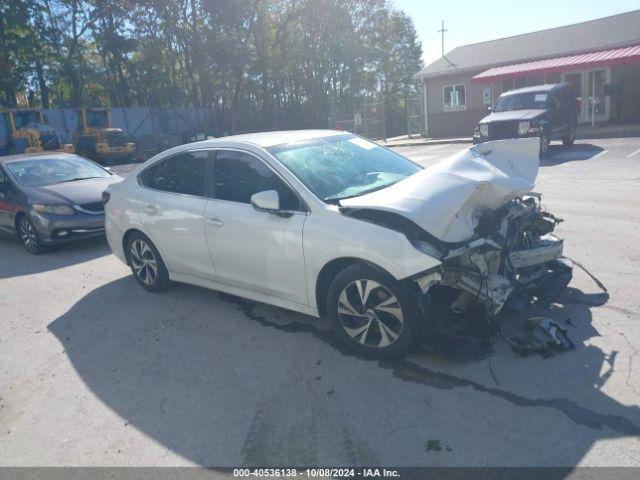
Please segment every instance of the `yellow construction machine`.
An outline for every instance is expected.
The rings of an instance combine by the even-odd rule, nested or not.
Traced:
[[[127,141],[127,138],[122,129],[112,126],[110,110],[105,108],[84,108],[77,111],[79,126],[76,141],[76,150],[78,154],[105,164],[110,164],[117,160],[131,159],[135,152],[135,144]]]
[[[26,153],[39,153],[44,151],[74,153],[73,144],[63,144],[56,130],[48,124],[42,111],[38,109],[28,109],[26,110],[7,110],[1,113],[4,126],[4,134],[2,143],[0,147],[0,154],[8,155]]]

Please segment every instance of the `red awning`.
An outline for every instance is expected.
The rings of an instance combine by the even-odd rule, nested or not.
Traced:
[[[554,58],[497,67],[491,68],[473,77],[473,81],[479,83],[489,83],[495,80],[523,77],[529,75],[559,72],[587,68],[616,65],[640,61],[640,45],[627,47]]]

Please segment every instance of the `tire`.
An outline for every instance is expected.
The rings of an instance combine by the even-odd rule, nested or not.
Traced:
[[[167,268],[157,249],[148,237],[138,232],[134,232],[127,237],[127,256],[131,270],[137,282],[146,290],[152,292],[159,292],[166,289],[170,286],[170,282]]]
[[[364,265],[352,265],[339,273],[332,282],[328,292],[326,309],[328,319],[337,335],[346,346],[355,352],[369,356],[382,357],[390,357],[404,355],[414,347],[416,341],[415,328],[407,296],[395,279],[385,273]]]
[[[573,145],[575,141],[576,131],[576,127],[577,126],[573,125],[569,127],[569,134],[561,139],[564,146],[569,146]]]
[[[550,138],[548,134],[544,133],[542,133],[540,137],[540,150],[539,155],[542,159],[543,158],[547,156],[549,151]]]
[[[37,230],[27,215],[21,214],[17,220],[16,227],[17,236],[21,243],[28,252],[34,255],[38,255],[45,252],[46,250],[45,246],[41,243]]]

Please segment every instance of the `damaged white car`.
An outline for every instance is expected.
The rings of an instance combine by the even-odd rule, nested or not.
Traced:
[[[331,131],[290,131],[242,135],[179,146],[148,160],[121,183],[110,186],[104,195],[107,237],[113,253],[130,266],[139,285],[150,291],[160,291],[174,281],[194,284],[330,320],[338,336],[358,352],[381,355],[404,354],[418,342],[427,346],[447,322],[475,311],[491,318],[505,308],[523,309],[532,301],[550,301],[564,289],[571,277],[571,268],[561,260],[563,243],[551,233],[559,220],[541,207],[539,195],[531,193],[538,170],[538,139],[505,140],[476,145],[426,170],[404,157],[353,134]]]

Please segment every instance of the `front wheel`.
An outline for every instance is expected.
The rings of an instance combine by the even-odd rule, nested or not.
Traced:
[[[152,292],[158,292],[166,289],[169,285],[169,278],[167,269],[157,249],[149,239],[149,238],[140,233],[132,233],[127,240],[127,254],[131,269],[137,282],[145,289]]]
[[[44,245],[40,241],[39,236],[31,220],[23,213],[18,220],[17,225],[17,230],[18,236],[22,244],[29,253],[36,255],[43,253],[45,249]]]
[[[415,344],[415,329],[407,296],[396,280],[384,273],[363,265],[353,265],[340,272],[331,283],[327,298],[327,315],[338,337],[351,349],[362,354],[380,357],[398,356],[407,353]]]
[[[548,154],[550,142],[550,138],[548,134],[544,133],[542,133],[540,137],[540,158],[544,157]]]

